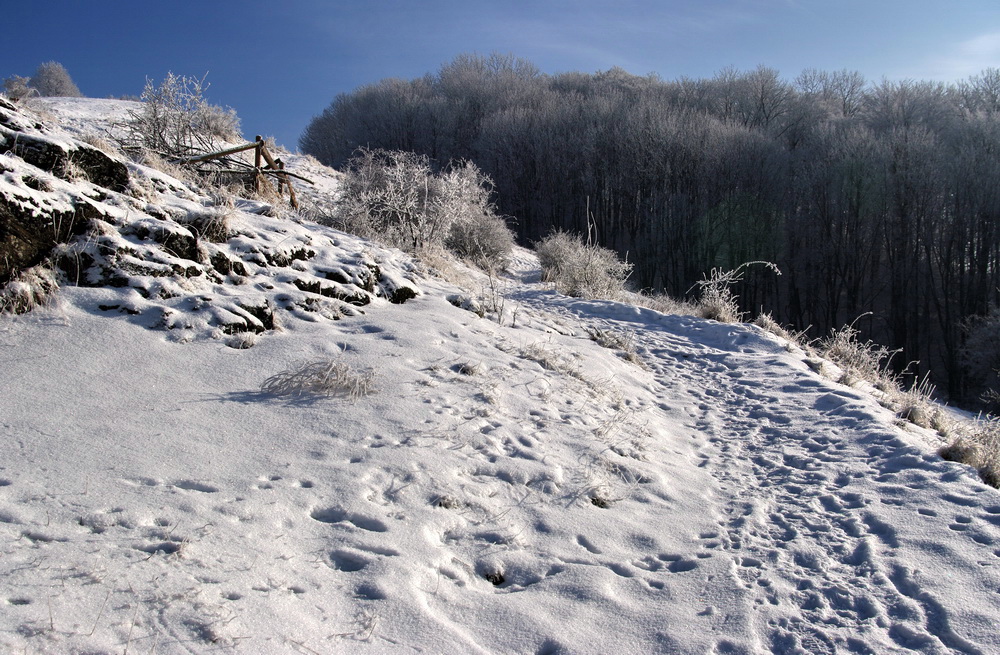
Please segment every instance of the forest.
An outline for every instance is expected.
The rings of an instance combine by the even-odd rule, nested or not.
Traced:
[[[752,266],[736,290],[747,313],[770,312],[775,319],[816,338],[852,322],[864,337],[896,351],[891,365],[917,381],[929,375],[943,398],[972,405],[997,384],[1000,272],[1000,68],[957,82],[866,80],[859,72],[806,70],[790,81],[771,68],[726,69],[707,79],[636,76],[618,68],[596,73],[542,74],[531,62],[508,55],[462,55],[433,73],[413,80],[386,79],[338,96],[303,132],[298,146],[327,165],[342,167],[360,147],[409,151],[430,157],[442,167],[455,160],[471,160],[495,182],[495,204],[526,246],[557,230],[589,235],[633,264],[632,286],[681,298],[713,269],[729,270],[749,261],[774,262],[782,274]]]

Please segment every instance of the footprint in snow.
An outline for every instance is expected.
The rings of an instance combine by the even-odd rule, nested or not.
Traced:
[[[216,493],[220,491],[220,489],[214,486],[201,482],[190,480],[184,480],[173,483],[173,487],[189,491],[196,491],[204,493]]]
[[[379,519],[349,512],[341,508],[331,508],[319,509],[311,511],[311,517],[315,520],[323,523],[336,524],[348,524],[360,529],[373,532],[388,532],[388,526]]]
[[[679,573],[691,571],[698,567],[698,562],[690,559],[686,559],[681,555],[664,553],[657,556],[658,559],[666,564],[666,569],[672,573]]]
[[[263,490],[270,490],[274,489],[274,483],[283,480],[282,476],[276,475],[272,475],[259,478],[258,481],[257,488]]]
[[[602,550],[593,544],[589,539],[582,535],[578,535],[576,540],[578,544],[589,552],[593,554],[601,554]]]

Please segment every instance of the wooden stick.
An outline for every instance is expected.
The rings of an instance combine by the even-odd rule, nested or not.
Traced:
[[[256,143],[248,144],[221,151],[207,154],[196,157],[191,157],[178,159],[176,163],[185,164],[196,163],[220,158],[258,147]]]
[[[277,170],[279,167],[268,151],[266,147],[263,143],[263,139],[258,136],[260,144],[260,151],[270,168]],[[289,188],[290,200],[291,207],[298,209],[298,205],[296,196],[290,180],[286,178],[286,182]],[[281,174],[287,175],[285,172]]]

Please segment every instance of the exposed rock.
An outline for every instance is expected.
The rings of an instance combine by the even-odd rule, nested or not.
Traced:
[[[15,277],[18,272],[41,263],[49,254],[53,247],[86,230],[88,222],[87,215],[93,213],[93,208],[64,211],[48,211],[42,207],[32,207],[5,201],[5,197],[0,193],[0,283],[6,283]]]
[[[129,181],[129,173],[126,165],[113,159],[100,150],[83,143],[76,143],[71,147],[39,134],[31,134],[0,126],[0,154],[9,152],[38,168],[67,181],[76,181],[80,176],[96,185],[118,192],[126,191]]]
[[[185,229],[173,222],[169,223],[150,220],[144,221],[135,221],[122,230],[123,234],[133,235],[142,240],[151,240],[161,245],[170,253],[179,258],[196,261],[199,259],[198,248],[198,242],[195,236]]]
[[[43,261],[57,244],[64,243],[87,230],[90,220],[102,215],[92,199],[79,191],[55,190],[62,180],[74,182],[81,178],[113,192],[127,189],[129,181],[129,172],[125,164],[86,144],[46,135],[44,125],[30,120],[11,103],[4,101],[0,105],[0,154],[13,154],[12,162],[19,162],[14,168],[2,165],[0,172],[10,184],[6,193],[0,193],[0,283],[9,282],[20,271],[36,265]]]

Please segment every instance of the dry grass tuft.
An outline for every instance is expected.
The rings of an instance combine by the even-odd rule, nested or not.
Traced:
[[[24,314],[31,311],[37,307],[46,305],[58,291],[59,285],[55,274],[52,269],[44,265],[38,265],[20,272],[11,280],[0,288],[0,313]]]
[[[1000,417],[988,416],[971,422],[970,429],[964,434],[958,436],[939,451],[944,459],[960,462],[972,466],[984,482],[996,488],[1000,488]]]
[[[840,382],[850,385],[859,381],[866,381],[878,388],[898,388],[895,378],[888,368],[889,360],[896,353],[872,341],[862,342],[857,339],[859,332],[852,324],[845,326],[839,330],[833,330],[829,336],[821,340],[818,347],[820,354],[842,368],[844,372]]]
[[[375,373],[371,370],[357,371],[347,364],[338,360],[318,360],[301,365],[297,368],[281,372],[266,379],[260,387],[263,392],[281,396],[300,396],[310,394],[333,396],[345,396],[354,401],[374,392]]]

